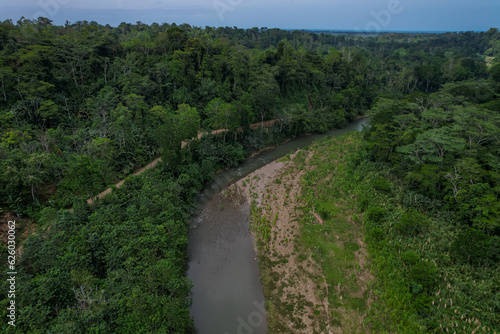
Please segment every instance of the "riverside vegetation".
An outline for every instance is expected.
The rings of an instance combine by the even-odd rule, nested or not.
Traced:
[[[373,323],[373,329],[420,325],[433,331],[455,324],[443,288],[435,292],[432,279],[421,278],[420,269],[454,282],[462,274],[441,269],[443,265],[459,263],[470,275],[457,286],[467,296],[480,292],[492,303],[476,304],[453,297],[453,306],[467,304],[473,309],[456,312],[472,328],[474,322],[493,329],[498,311],[497,291],[491,280],[499,278],[493,270],[498,263],[498,157],[497,134],[500,34],[496,28],[483,33],[391,34],[373,37],[339,36],[273,29],[202,28],[171,24],[120,24],[117,28],[84,21],[57,26],[48,19],[26,20],[0,22],[0,183],[0,202],[3,220],[17,220],[17,328],[1,323],[3,332],[108,333],[191,332],[189,281],[185,276],[187,221],[198,193],[219,169],[236,164],[252,151],[307,132],[319,132],[343,125],[373,107],[374,115],[365,158],[387,169],[377,187],[385,189],[384,196],[393,195],[397,178],[406,177],[405,186],[415,199],[449,213],[443,220],[456,227],[445,231],[450,245],[439,248],[443,255],[418,260],[412,252],[404,256],[413,284],[403,299],[391,299],[390,288],[407,286],[392,284],[407,277],[376,270],[381,293],[374,291],[389,308],[368,307],[369,297],[361,296],[338,302],[332,289],[327,289],[332,307],[350,306]],[[378,225],[366,235],[385,246],[384,236],[400,232],[399,248],[420,236],[431,225],[433,212],[418,206],[402,215],[404,224],[392,230],[389,218],[400,211],[383,207],[366,195],[364,204],[365,218]],[[164,161],[158,168],[126,179],[125,184],[91,206],[85,201],[161,155]],[[181,149],[181,142],[203,132],[221,128],[230,130],[218,136],[204,136]],[[367,242],[377,267],[384,257],[377,252],[396,250]],[[276,118],[274,128],[252,130],[248,125]],[[334,267],[324,281],[331,285],[340,275]],[[0,315],[5,319],[8,300],[3,293]],[[429,310],[438,307],[443,317],[434,319]],[[334,214],[352,216],[352,211],[339,211]],[[421,259],[427,250],[414,249]],[[416,224],[424,214],[428,223]],[[7,248],[2,244],[2,258],[6,258]],[[470,249],[463,240],[475,240]],[[9,289],[5,281],[0,285],[3,292]],[[441,301],[430,298],[439,291]],[[321,252],[311,254],[319,262]]]
[[[356,332],[360,331],[410,333],[433,332],[492,333],[500,332],[500,265],[500,110],[491,107],[498,103],[499,84],[495,81],[479,86],[475,83],[445,85],[440,91],[426,96],[410,96],[403,99],[378,99],[371,111],[370,127],[339,139],[325,139],[298,153],[286,171],[275,178],[275,183],[285,183],[285,202],[272,195],[277,188],[266,188],[263,202],[253,207],[253,224],[258,240],[260,264],[269,313],[271,331],[300,332]],[[312,289],[321,302],[310,307],[306,315],[315,315],[318,326],[308,327],[297,311],[307,309],[307,298],[302,296],[293,305],[279,297],[289,292],[293,282],[280,281],[279,268],[290,260],[297,261],[291,266],[299,269],[294,278],[301,281],[300,287],[305,288],[302,276],[313,278]],[[301,210],[294,220],[299,224],[285,233],[294,250],[276,262],[273,249],[283,241],[275,238],[279,231],[273,209],[286,210]],[[292,180],[300,176],[302,190],[295,200],[298,204],[286,204]],[[496,97],[485,104],[477,105],[475,94],[463,94],[479,88]],[[322,219],[319,223],[313,214],[315,207]],[[368,265],[376,280],[365,273]],[[366,249],[371,263],[367,264]],[[310,270],[315,266],[321,270]]]
[[[264,191],[255,190],[254,183],[260,181],[251,178],[244,186],[249,187],[253,198],[252,215],[252,229],[256,234],[260,268],[266,301],[270,332],[319,333],[369,332],[380,333],[438,333],[442,332],[471,333],[496,333],[500,330],[499,277],[500,239],[497,232],[498,220],[492,220],[493,230],[486,229],[470,220],[464,219],[456,203],[431,197],[418,189],[389,163],[376,162],[370,143],[363,137],[369,137],[373,129],[339,138],[321,140],[305,151],[300,152],[283,171],[268,183]],[[311,212],[315,209],[323,219],[321,225]],[[282,225],[279,220],[283,214],[289,225]],[[281,188],[285,195],[281,197],[273,195]],[[301,183],[301,192],[293,188],[295,183]],[[255,199],[260,197],[262,202],[258,205]],[[444,175],[442,182],[449,182]],[[440,195],[446,197],[444,190]]]

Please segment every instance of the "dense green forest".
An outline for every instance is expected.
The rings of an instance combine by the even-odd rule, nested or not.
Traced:
[[[498,257],[499,178],[498,139],[500,60],[500,34],[497,28],[481,33],[411,34],[388,34],[375,37],[331,35],[273,29],[202,28],[171,24],[120,24],[117,28],[84,21],[57,27],[49,19],[24,20],[0,22],[0,159],[1,169],[0,205],[4,219],[15,216],[19,223],[18,241],[23,241],[18,258],[18,332],[87,333],[189,332],[192,326],[189,314],[189,281],[185,278],[187,221],[197,195],[218,169],[237,164],[250,152],[301,134],[341,127],[373,107],[373,127],[366,140],[372,145],[368,154],[373,160],[388,164],[424,197],[453,211],[463,231],[459,238],[482,240],[472,258],[459,240],[457,258],[466,263],[497,263]],[[90,207],[85,201],[159,156],[164,157],[161,166],[138,177],[127,178],[124,185]],[[200,130],[229,129],[221,136],[206,135],[181,149],[181,142],[195,136]],[[251,130],[249,124],[277,119],[274,128]],[[4,320],[8,301],[5,293],[1,303]],[[16,330],[2,323],[5,332]],[[8,283],[2,282],[2,291],[8,291]],[[6,258],[7,248],[2,244],[2,253]]]
[[[373,310],[375,329],[402,332],[474,332],[495,333],[500,330],[500,134],[500,73],[497,67],[491,71],[491,81],[469,81],[445,84],[438,92],[428,95],[414,94],[401,99],[380,98],[371,111],[371,127],[364,130],[364,139],[359,150],[350,161],[352,171],[349,176],[359,184],[350,185],[350,189],[359,195],[359,208],[364,211],[366,236],[379,280],[377,287],[381,300]]]

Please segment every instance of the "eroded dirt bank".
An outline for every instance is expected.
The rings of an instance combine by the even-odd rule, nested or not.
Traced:
[[[251,207],[251,226],[259,259],[260,274],[266,300],[269,333],[346,333],[369,332],[363,322],[369,302],[369,285],[373,278],[369,272],[366,249],[362,240],[361,226],[353,218],[356,214],[341,202],[337,203],[338,213],[335,218],[322,220],[313,205],[309,206],[303,196],[304,183],[302,179],[306,174],[314,170],[318,161],[315,157],[314,148],[300,150],[284,158],[266,165],[229,187],[227,194],[239,199],[242,195]],[[311,229],[318,229],[318,242],[330,246],[327,256],[334,274],[339,276],[338,282],[331,277],[330,264],[314,255],[317,250],[304,241],[304,233],[309,234]],[[350,245],[351,261],[338,261],[343,265],[335,265],[336,255],[345,256],[346,244]],[[332,227],[337,224],[337,220],[341,221],[342,228],[352,226],[352,230],[346,235]],[[355,283],[343,284],[344,280],[354,276]],[[354,308],[347,300],[355,302],[362,307]]]
[[[270,239],[267,243],[263,240],[259,242],[264,237],[254,230],[256,241],[256,246],[260,261],[266,262],[270,265],[261,265],[261,278],[265,287],[274,288],[277,293],[271,294],[269,290],[266,297],[270,328],[278,329],[285,332],[306,333],[320,332],[321,328],[319,313],[325,316],[328,311],[328,301],[324,292],[324,284],[317,286],[322,274],[320,268],[310,258],[299,263],[298,258],[296,239],[300,233],[300,227],[297,219],[301,212],[298,208],[302,206],[299,200],[301,190],[300,179],[304,171],[291,174],[294,169],[294,160],[272,162],[231,186],[230,190],[235,191],[244,196],[249,204],[253,205],[253,213],[266,218],[270,225]],[[301,330],[294,325],[298,318],[303,325]],[[292,154],[291,159],[295,158],[297,154]],[[298,305],[303,307],[294,307]]]

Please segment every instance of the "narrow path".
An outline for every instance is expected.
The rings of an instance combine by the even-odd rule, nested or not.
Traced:
[[[261,127],[266,128],[271,128],[278,120],[276,119],[272,119],[274,120],[269,120],[264,122],[260,122],[249,125],[251,129],[255,130]],[[190,141],[197,139],[201,139],[203,135],[208,134],[208,132],[204,131],[202,131],[198,133],[197,137],[194,137],[190,140],[183,141],[181,144],[181,148],[184,148],[188,143]],[[216,130],[211,131],[211,135],[220,134],[229,131],[229,129],[218,129]],[[238,132],[242,132],[242,128],[238,128]]]
[[[255,123],[249,126],[253,129],[256,129],[260,127],[269,128],[275,124],[277,120],[273,119],[275,120],[271,120],[263,122]],[[157,163],[161,161],[161,157],[156,159],[147,165],[140,169],[131,175],[140,175],[145,171],[149,169],[154,167]],[[93,199],[95,201],[102,198],[112,192],[112,188],[110,187],[95,196]],[[227,129],[218,129],[211,132],[212,135],[222,133],[228,131]],[[124,183],[125,179],[124,179],[114,185],[118,188]],[[201,139],[202,136],[208,132],[202,132],[198,134],[197,139]],[[183,141],[181,144],[181,149],[187,145],[187,141]],[[87,203],[92,206],[93,202],[92,199],[88,198]],[[190,140],[194,140],[194,138]]]
[[[153,168],[156,164],[162,160],[161,157],[156,159],[147,165],[138,170],[131,175],[139,175],[146,171],[147,170]],[[112,189],[111,187],[109,188],[95,196],[93,199],[95,201],[102,198],[110,193],[111,193]],[[124,183],[125,179],[124,179],[114,185],[118,188]],[[92,199],[88,199],[87,202],[90,206],[92,203]]]

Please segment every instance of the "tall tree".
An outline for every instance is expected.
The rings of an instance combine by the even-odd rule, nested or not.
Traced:
[[[226,103],[220,98],[216,98],[209,103],[205,109],[206,114],[210,117],[206,120],[206,124],[212,129],[220,129],[223,133],[223,143],[225,144],[227,132],[230,131],[235,131],[239,128],[240,124],[240,116],[237,111],[237,110],[232,104]]]

